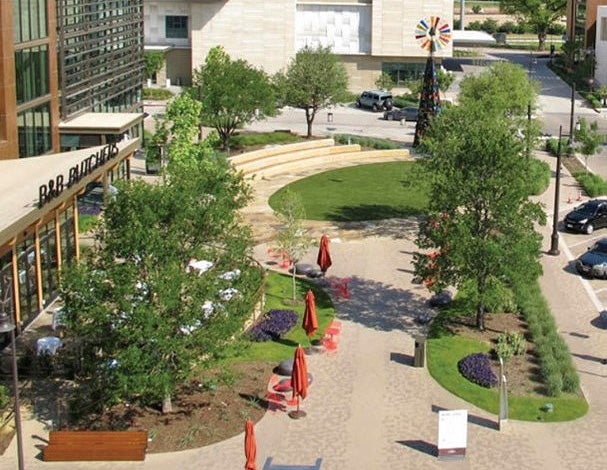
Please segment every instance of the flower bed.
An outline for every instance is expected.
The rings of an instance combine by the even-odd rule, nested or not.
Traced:
[[[283,335],[290,331],[295,325],[297,323],[298,317],[297,313],[291,310],[270,310],[261,320],[260,322],[254,325],[249,329],[248,334],[249,338],[253,341],[258,342],[268,341],[280,338]]]
[[[486,388],[490,388],[497,385],[497,377],[493,372],[490,365],[490,359],[488,355],[483,353],[477,353],[466,356],[458,362],[458,369],[462,375],[471,381]]]

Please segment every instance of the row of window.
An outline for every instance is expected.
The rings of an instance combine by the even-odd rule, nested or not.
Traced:
[[[14,37],[14,43],[21,43],[33,40],[44,38],[48,36],[47,25],[47,16],[46,11],[47,5],[46,0],[13,0],[13,15]]]
[[[17,114],[18,139],[19,147],[19,157],[25,157],[41,155],[50,152],[52,148],[51,139],[51,128],[50,103],[46,103],[26,110]]]
[[[49,94],[49,57],[47,45],[42,46],[19,50],[15,51],[15,66],[16,76],[20,78],[16,81],[16,93],[17,103],[21,104],[43,96]]]

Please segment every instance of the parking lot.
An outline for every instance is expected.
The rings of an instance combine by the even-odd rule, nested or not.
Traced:
[[[584,277],[580,276],[575,267],[575,260],[584,253],[597,241],[602,238],[607,237],[607,229],[598,229],[589,235],[578,233],[574,233],[565,231],[561,220],[559,224],[560,247],[564,252],[570,251],[570,260],[568,264],[563,266],[563,269],[572,276],[580,277],[593,301],[599,300],[600,304],[596,306],[598,310],[602,310],[603,306],[607,306],[607,279],[599,279]],[[561,217],[565,216],[566,212],[562,212]],[[594,293],[597,299],[592,299]]]

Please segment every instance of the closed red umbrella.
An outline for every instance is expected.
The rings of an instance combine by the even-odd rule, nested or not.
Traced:
[[[254,426],[252,420],[246,420],[245,427],[245,438],[244,445],[245,455],[246,459],[245,470],[257,470],[256,463],[256,442],[254,432]]]
[[[297,400],[297,410],[289,413],[289,417],[296,419],[306,416],[305,412],[299,409],[300,396],[303,400],[307,396],[308,380],[307,366],[304,352],[300,345],[298,345],[295,351],[294,359],[291,378],[292,398]]]
[[[302,326],[305,331],[307,336],[310,338],[312,337],[318,328],[318,323],[316,314],[315,303],[315,297],[312,291],[309,289],[305,297],[305,309]]]
[[[329,239],[327,235],[323,234],[320,240],[320,244],[317,259],[317,263],[321,270],[324,275],[328,269],[332,264],[331,257],[329,251]]]

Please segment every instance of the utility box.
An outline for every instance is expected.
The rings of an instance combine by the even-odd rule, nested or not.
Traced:
[[[426,343],[426,336],[414,336],[415,343],[414,360],[414,367],[425,367]]]

